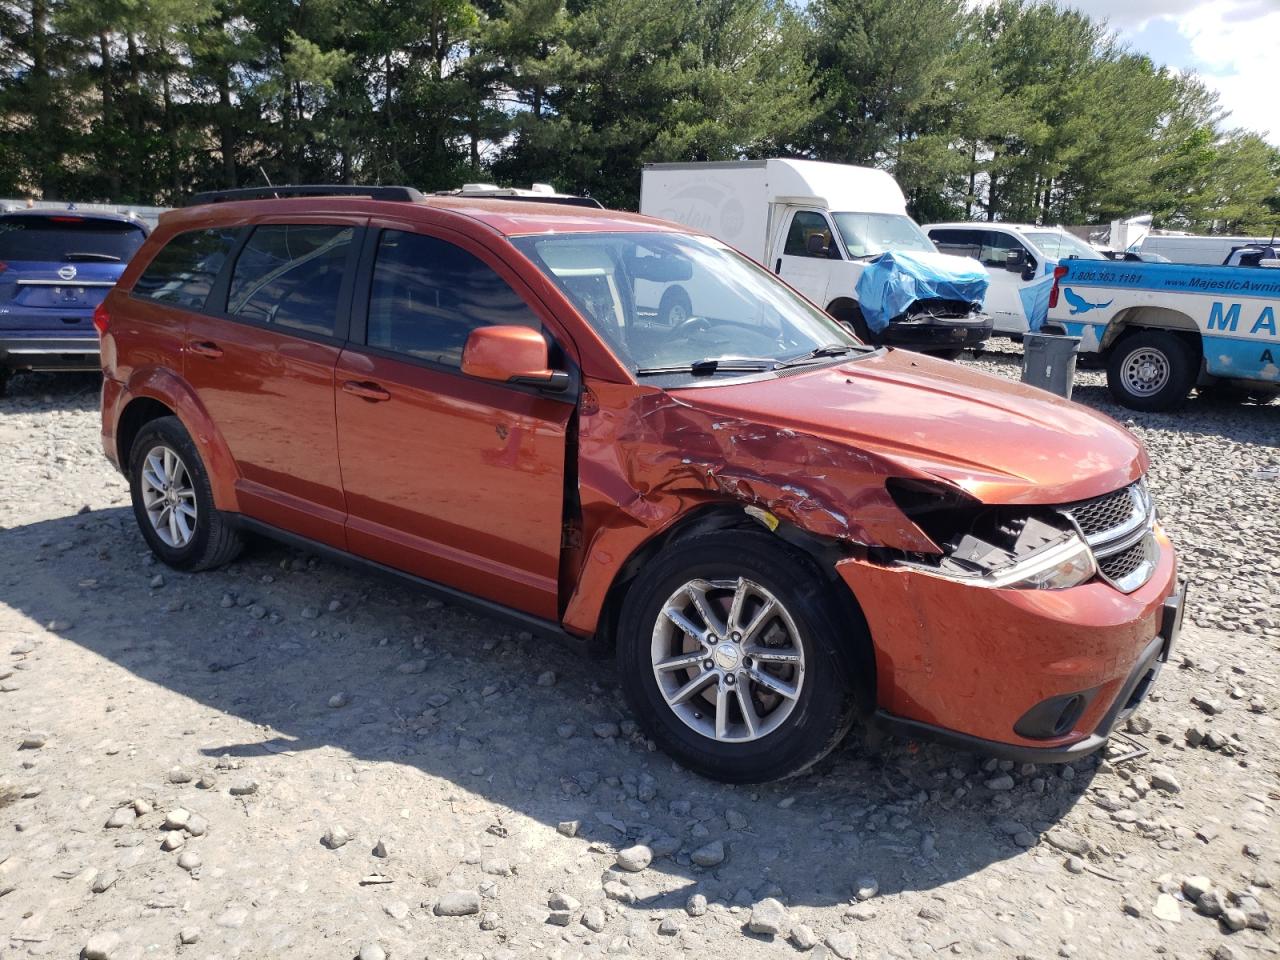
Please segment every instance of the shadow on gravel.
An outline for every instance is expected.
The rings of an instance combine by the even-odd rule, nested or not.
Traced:
[[[47,410],[51,406],[58,410],[88,410],[97,409],[99,405],[102,380],[101,374],[96,372],[38,373],[27,372],[14,375],[8,384],[4,395],[0,396],[0,412],[9,413],[20,412],[26,407],[39,404],[39,410]]]
[[[225,570],[188,576],[145,563],[146,551],[128,508],[115,508],[0,531],[0,592],[11,607],[59,634],[143,679],[267,730],[262,741],[208,744],[190,759],[192,769],[208,769],[224,754],[240,757],[268,793],[288,754],[316,749],[344,751],[358,760],[409,765],[452,783],[459,797],[470,793],[546,824],[581,819],[579,837],[620,847],[641,839],[662,853],[647,872],[628,877],[641,909],[681,906],[694,889],[723,902],[749,903],[766,895],[781,895],[792,905],[826,906],[851,900],[861,877],[874,876],[882,892],[934,889],[1017,854],[1070,809],[1087,786],[1095,762],[1086,759],[1072,781],[1062,778],[1062,768],[1012,769],[1014,789],[992,790],[984,785],[999,773],[983,769],[983,759],[946,749],[855,735],[812,773],[780,784],[735,788],[713,783],[677,768],[630,729],[610,661],[580,661],[564,649],[513,634],[505,624],[431,602],[422,592],[387,578],[334,566],[283,548],[261,544]],[[689,854],[716,839],[724,842],[728,857],[716,868],[694,866]],[[594,727],[620,723],[621,735],[600,737]],[[350,704],[331,709],[329,699],[343,691]],[[558,675],[554,686],[537,683],[548,668]],[[167,581],[159,590],[148,585],[158,571]]]

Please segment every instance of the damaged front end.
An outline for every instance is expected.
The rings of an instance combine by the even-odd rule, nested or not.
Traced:
[[[1068,517],[1055,509],[985,505],[946,485],[927,482],[893,479],[886,486],[899,507],[940,548],[936,554],[903,554],[897,562],[914,570],[973,586],[989,588],[1066,589],[1092,580],[1099,572],[1092,550]]]

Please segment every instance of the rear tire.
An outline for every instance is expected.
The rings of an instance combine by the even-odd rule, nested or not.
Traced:
[[[1107,362],[1107,378],[1109,390],[1116,401],[1129,408],[1144,411],[1166,411],[1175,408],[1186,399],[1198,374],[1198,355],[1182,336],[1163,330],[1141,330],[1120,339],[1110,350]]]
[[[647,733],[678,762],[703,776],[730,783],[762,782],[797,775],[818,761],[839,743],[855,718],[857,700],[837,652],[837,642],[871,645],[864,629],[841,618],[821,576],[802,558],[769,535],[730,529],[679,541],[650,561],[627,592],[621,611],[617,653],[622,686],[632,708]]]
[[[692,316],[692,305],[688,294],[680,286],[672,286],[665,291],[658,308],[658,321],[662,326],[674,327],[689,320]]]
[[[154,554],[166,564],[178,570],[195,571],[218,567],[234,559],[241,551],[243,542],[239,533],[214,506],[209,479],[195,444],[177,417],[167,416],[150,421],[141,428],[131,447],[128,472],[135,516],[143,536]]]

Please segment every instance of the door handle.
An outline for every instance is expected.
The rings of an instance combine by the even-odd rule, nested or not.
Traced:
[[[343,391],[371,402],[383,402],[391,399],[391,394],[375,383],[369,382],[345,381],[342,386]]]
[[[223,354],[223,350],[214,343],[205,341],[190,344],[189,348],[192,353],[209,358],[220,358]]]
[[[782,260],[780,257],[776,260],[775,269],[775,274],[780,274],[782,264]]]

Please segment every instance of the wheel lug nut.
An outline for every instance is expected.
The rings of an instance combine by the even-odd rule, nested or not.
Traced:
[[[725,676],[725,683],[729,686],[733,686],[735,682],[735,678],[733,674],[729,674]]]
[[[708,659],[703,662],[703,666],[705,670],[711,670],[714,665],[712,659]]]

